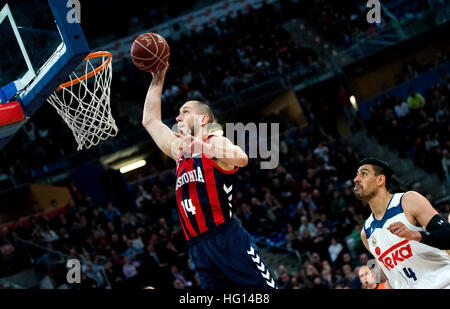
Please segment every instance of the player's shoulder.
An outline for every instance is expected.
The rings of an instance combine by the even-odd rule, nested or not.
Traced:
[[[408,192],[404,192],[401,199],[402,200],[402,204],[406,202],[406,203],[420,201],[426,200],[426,198],[420,193],[416,191],[406,191]]]
[[[427,198],[420,193],[416,191],[408,191],[403,194],[401,201],[402,207],[404,212],[411,212],[415,213],[419,211],[425,207],[431,205]]]

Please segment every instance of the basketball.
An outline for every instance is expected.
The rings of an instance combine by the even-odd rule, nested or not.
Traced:
[[[146,33],[139,36],[134,40],[130,51],[132,60],[135,66],[139,69],[145,72],[156,72],[166,64],[167,64],[170,54],[170,49],[168,44],[166,40],[161,35],[154,33]]]

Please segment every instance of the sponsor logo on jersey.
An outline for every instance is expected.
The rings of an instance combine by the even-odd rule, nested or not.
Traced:
[[[200,167],[196,167],[198,169],[187,172],[182,173],[177,179],[176,185],[176,189],[174,190],[177,190],[183,185],[190,182],[200,182],[205,183],[204,178]]]
[[[395,268],[399,262],[402,262],[412,257],[413,255],[410,244],[409,245],[409,240],[405,240],[396,244],[388,249],[380,255],[381,252],[379,247],[375,248],[375,253],[380,256],[378,257],[378,261],[382,263],[389,271]]]

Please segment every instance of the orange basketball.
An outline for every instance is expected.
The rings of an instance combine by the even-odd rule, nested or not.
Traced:
[[[147,72],[155,72],[162,68],[168,62],[170,54],[170,50],[169,46],[167,42],[161,35],[154,33],[146,33],[141,35],[134,40],[130,51],[132,60],[136,67],[141,70]]]

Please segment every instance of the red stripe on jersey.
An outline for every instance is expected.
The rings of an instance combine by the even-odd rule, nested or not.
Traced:
[[[184,227],[183,222],[180,216],[180,214],[178,214],[181,226],[182,226],[182,229],[187,240],[189,240],[189,236],[188,236]]]
[[[193,181],[195,182],[190,181],[188,185],[189,185],[189,198],[191,199],[192,203],[195,208],[195,215],[199,230],[200,234],[208,230],[207,229],[204,216],[202,210],[198,197],[197,190],[196,191],[197,182]],[[195,177],[194,172],[193,164],[194,160],[193,158],[189,158],[191,159],[186,159],[186,167],[185,171],[187,172],[191,172],[192,177]]]
[[[176,193],[177,197],[177,201],[179,212],[188,230],[191,237],[195,237],[197,235],[188,218],[182,205],[182,191],[181,186],[177,191]],[[177,180],[180,176],[182,169],[181,163],[179,167],[178,166],[177,178]],[[185,160],[187,159],[183,159],[182,163],[187,161]],[[185,169],[186,171],[186,166]]]
[[[224,222],[224,220],[217,192],[218,188],[217,189],[214,174],[213,167],[209,162],[213,160],[204,157],[202,153],[202,163],[204,171],[204,178],[206,186],[211,207],[215,224],[218,225]]]
[[[212,158],[211,161],[211,162],[214,167],[221,172],[225,174],[232,174],[236,173],[239,169],[239,167],[237,167],[233,170],[225,170],[218,165]]]

